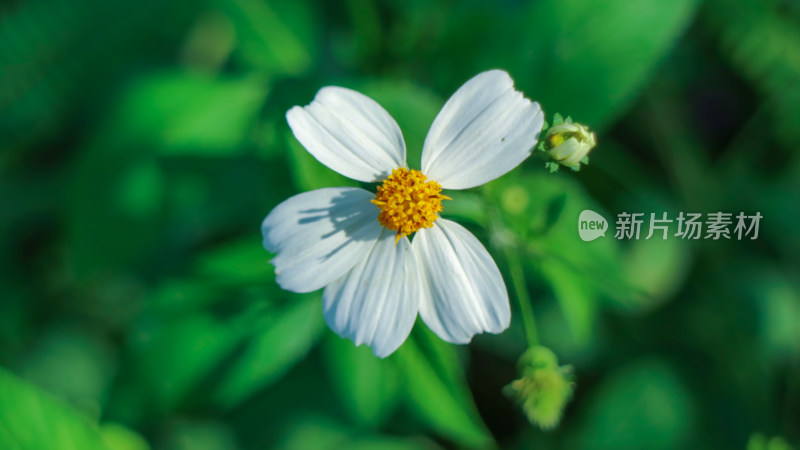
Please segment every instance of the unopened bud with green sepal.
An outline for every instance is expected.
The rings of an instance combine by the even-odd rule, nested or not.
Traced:
[[[559,164],[578,170],[581,164],[588,164],[588,152],[597,145],[596,135],[583,125],[572,121],[569,117],[563,119],[559,114],[555,114],[553,123],[548,129],[544,139],[540,145],[540,149],[546,152],[551,160],[547,164],[551,171],[557,170]]]
[[[519,361],[519,367],[521,371],[521,377],[508,385],[504,389],[504,393],[515,400],[521,407],[530,422],[537,425],[543,429],[551,429],[557,426],[561,419],[564,408],[572,396],[574,385],[572,378],[572,368],[568,366],[559,366],[555,354],[545,347],[537,346],[531,348],[523,354]]]

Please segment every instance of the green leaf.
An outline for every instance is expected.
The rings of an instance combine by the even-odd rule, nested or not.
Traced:
[[[215,396],[217,402],[225,407],[232,407],[238,404],[257,391],[267,386],[280,378],[292,367],[306,356],[321,334],[324,328],[320,304],[320,296],[316,294],[296,295],[281,309],[265,318],[254,326],[255,333],[247,344],[242,354],[230,364],[225,376],[218,386]]]
[[[425,138],[434,119],[445,102],[436,94],[412,83],[391,81],[365,83],[360,88],[364,93],[374,99],[386,109],[397,122],[402,132],[407,149],[407,163],[410,168],[420,169],[422,149]]]
[[[493,445],[492,437],[485,428],[470,397],[468,388],[463,380],[456,380],[452,373],[443,375],[431,361],[436,360],[452,368],[454,353],[445,358],[432,358],[424,352],[416,338],[409,338],[393,356],[401,371],[406,393],[406,404],[411,411],[438,434],[467,447],[481,448]]]
[[[411,450],[428,449],[433,450],[439,448],[433,442],[429,442],[419,439],[403,439],[395,437],[383,436],[360,436],[352,439],[345,445],[348,450]]]
[[[361,429],[347,427],[334,419],[320,415],[306,413],[295,417],[286,426],[282,428],[273,448],[277,450],[336,450],[340,449],[355,450],[403,450],[422,449],[435,450],[440,448],[432,442],[426,439],[416,438],[404,438],[366,433]]]
[[[572,448],[585,449],[632,448],[663,449],[677,449],[686,448],[694,420],[694,406],[689,392],[670,366],[659,360],[646,360],[618,370],[600,385],[588,401],[580,427],[575,434],[578,445]]]
[[[541,271],[550,284],[561,308],[563,314],[577,344],[586,345],[593,334],[598,307],[595,288],[582,277],[576,276],[575,271],[561,261],[552,260],[540,266]]]
[[[33,386],[19,379],[4,369],[0,369],[0,444],[0,448],[12,450],[44,450],[48,449],[71,450],[107,450],[99,433],[97,427],[70,407]]]
[[[755,307],[757,311],[761,333],[759,333],[761,351],[759,353],[770,357],[774,360],[790,360],[800,353],[800,294],[790,280],[781,274],[781,270],[774,266],[772,261],[759,261],[753,260],[754,266],[760,267],[763,273],[759,275],[753,274],[748,267],[748,272],[752,277],[746,289],[751,299],[757,299]]]
[[[546,111],[559,111],[596,129],[610,124],[631,102],[664,56],[689,23],[699,0],[677,0],[673,1],[649,0],[636,1],[620,0],[545,0],[534,3],[528,18],[537,25],[521,44],[521,48],[528,48],[540,56],[532,61],[537,65],[528,67],[531,77],[520,80],[520,84],[527,94],[541,103]]]
[[[212,279],[227,283],[243,284],[272,282],[274,278],[274,268],[270,262],[271,256],[263,247],[259,236],[252,236],[251,238],[225,244],[203,255],[197,262],[197,273],[201,279]]]
[[[348,439],[350,432],[345,426],[327,417],[309,414],[293,418],[286,428],[281,430],[281,436],[276,441],[275,450],[296,450],[317,449],[324,450],[342,448],[342,444]]]
[[[306,72],[311,68],[317,52],[312,7],[306,1],[295,1],[279,0],[267,2],[262,0],[218,0],[217,3],[232,21],[236,32],[238,45],[234,53],[235,57],[248,65],[261,69],[271,75],[299,75]]]
[[[462,362],[457,351],[458,347],[443,340],[426,326],[417,326],[412,332],[412,339],[419,347],[438,375],[444,382],[454,398],[461,402],[462,408],[480,421],[466,378]]]
[[[26,349],[26,357],[16,370],[25,379],[69,402],[77,410],[91,418],[98,418],[101,414],[101,406],[105,399],[115,373],[115,364],[112,353],[107,344],[99,337],[79,328],[70,328],[63,326],[38,334],[36,345]]]
[[[122,174],[119,183],[119,191],[118,196],[121,213],[133,218],[144,221],[154,216],[160,211],[162,199],[165,191],[164,174],[156,160],[148,159],[133,163]]]
[[[779,436],[775,436],[768,440],[765,436],[759,433],[755,433],[749,438],[747,445],[746,450],[793,450],[794,448],[785,440]]]
[[[399,398],[399,377],[395,365],[389,360],[376,357],[368,346],[356,347],[352,341],[341,338],[332,333],[327,333],[323,348],[327,367],[338,394],[351,418],[358,425],[373,428],[383,424],[393,411]]]
[[[691,255],[687,243],[678,237],[670,236],[665,240],[661,239],[658,231],[649,239],[644,239],[648,231],[643,229],[641,238],[632,242],[623,257],[624,268],[623,273],[626,277],[629,284],[637,290],[636,295],[626,296],[615,296],[616,303],[624,309],[637,312],[650,310],[670,298],[680,287],[688,272]]]
[[[70,247],[80,275],[144,263],[148,256],[171,245],[180,245],[181,239],[163,241],[167,212],[205,200],[208,181],[202,179],[183,190],[179,189],[182,177],[171,177],[157,155],[230,156],[240,152],[265,98],[266,88],[261,81],[249,78],[218,79],[210,76],[171,72],[147,77],[130,86],[120,100],[121,104],[90,140],[71,174],[72,189],[68,191]],[[188,199],[181,199],[179,193],[192,193]],[[170,196],[176,197],[177,206],[169,201]],[[186,221],[187,212],[183,211],[180,220]]]
[[[447,218],[457,218],[460,223],[467,220],[484,227],[488,222],[488,217],[485,203],[479,194],[460,191],[458,192],[447,193],[453,198],[444,202],[444,210],[442,214]]]
[[[88,124],[104,113],[97,108],[119,84],[120,79],[134,76],[143,67],[151,67],[155,59],[174,53],[192,19],[206,3],[183,0],[167,3],[155,1],[45,0],[36,4],[15,4],[13,8],[4,8],[0,39],[5,44],[0,52],[0,108],[3,112],[0,128],[0,145],[5,151],[9,145],[27,147],[60,138],[73,132],[76,124],[86,118]]]
[[[98,272],[103,272],[142,263],[157,244],[159,233],[159,215],[165,202],[163,178],[159,167],[149,150],[138,152],[134,151],[134,146],[106,133],[100,133],[83,152],[70,177],[71,188],[68,192],[68,231],[69,247],[79,278]]]
[[[137,376],[136,384],[145,386],[152,403],[150,410],[156,414],[174,410],[201,381],[211,373],[221,360],[233,350],[243,336],[243,326],[221,320],[208,313],[202,313],[170,320],[166,320],[152,317],[134,331],[134,363]]]
[[[130,137],[157,146],[164,155],[228,156],[240,152],[264,102],[268,91],[265,80],[258,78],[223,78],[197,73],[168,72],[147,77],[128,88],[115,120]]]
[[[800,133],[796,124],[800,91],[796,81],[800,75],[800,66],[796,63],[800,57],[800,33],[796,24],[796,14],[786,14],[779,1],[754,2],[746,0],[726,1],[710,1],[706,11],[709,25],[719,37],[718,41],[724,56],[728,58],[741,74],[751,82],[760,93],[764,103],[772,112],[769,122],[776,136],[789,148],[795,148],[800,140]]]
[[[215,302],[219,300],[219,292],[207,283],[194,279],[169,279],[153,289],[147,307],[148,311],[159,316],[167,316],[184,311],[195,311],[201,309],[202,306]]]
[[[109,450],[151,450],[147,442],[142,436],[128,428],[116,423],[107,423],[102,425],[100,429],[103,440]]]
[[[239,448],[235,434],[228,424],[219,421],[209,420],[184,420],[170,426],[162,444],[157,448],[167,450],[226,450]]]

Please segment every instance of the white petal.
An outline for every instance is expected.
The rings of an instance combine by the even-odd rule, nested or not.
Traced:
[[[286,200],[274,208],[262,223],[263,244],[266,249],[276,254],[272,262],[275,268],[277,282],[282,288],[296,292],[309,292],[319,289],[342,276],[367,255],[381,233],[382,228],[377,221],[378,210],[370,201],[375,195],[360,188],[325,188],[296,195]]]
[[[498,333],[509,327],[510,315],[508,296],[501,274],[489,253],[471,233],[458,223],[439,218],[433,227],[417,232],[412,247],[427,277],[429,295],[423,295],[420,304],[420,315],[426,324],[443,340],[454,343],[468,343],[475,334],[483,332]]]
[[[480,185],[501,176],[515,167],[528,157],[536,143],[543,124],[543,114],[538,104],[523,97],[513,86],[513,81],[505,71],[493,70],[478,75],[467,82],[451,97],[437,116],[425,140],[422,155],[422,172],[430,178],[437,181],[446,189],[464,189]]]
[[[385,357],[394,352],[407,338],[416,318],[421,290],[419,278],[419,269],[414,263],[408,239],[402,237],[395,246],[395,233],[385,230],[370,254],[355,266],[347,275],[327,286],[323,293],[324,316],[330,328],[343,337],[353,340],[356,345],[367,344],[378,357]]]
[[[330,168],[349,178],[366,182],[376,182],[388,176],[394,168],[405,167],[406,148],[400,129],[394,120],[378,103],[366,96],[350,89],[338,87],[325,87],[319,91],[312,102],[305,107],[295,106],[287,112],[287,120],[296,138],[316,159]]]

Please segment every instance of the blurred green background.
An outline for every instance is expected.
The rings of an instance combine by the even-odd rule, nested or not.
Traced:
[[[778,450],[800,445],[800,119],[800,3],[794,0],[700,0],[372,1],[314,2],[307,0],[4,0],[0,14],[0,449],[392,449],[483,448],[628,449],[738,448]],[[540,102],[550,121],[557,111],[597,130],[599,143],[585,169],[548,174],[539,156],[482,189],[454,193],[444,212],[469,227],[488,246],[511,288],[508,260],[495,242],[512,242],[531,297],[541,342],[573,368],[577,389],[558,428],[546,432],[532,425],[501,389],[517,377],[516,361],[527,348],[516,297],[512,291],[512,325],[504,334],[477,336],[469,346],[446,345],[419,321],[407,343],[385,361],[329,332],[322,319],[320,293],[296,296],[277,287],[260,234],[260,222],[273,206],[299,191],[352,183],[315,162],[293,138],[283,115],[290,106],[309,103],[320,86],[343,85],[373,96],[396,118],[404,133],[414,168],[428,127],[448,96],[480,70],[506,69],[527,97]],[[611,235],[586,244],[576,237],[577,214],[588,207],[613,220],[618,212],[759,212],[763,215],[758,240],[616,240]]]

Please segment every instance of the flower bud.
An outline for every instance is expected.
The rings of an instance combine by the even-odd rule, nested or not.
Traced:
[[[559,423],[565,406],[571,397],[574,387],[571,374],[572,370],[570,366],[559,367],[555,353],[544,347],[537,346],[529,349],[519,360],[522,376],[505,387],[503,392],[517,401],[530,422],[537,425],[543,429],[552,429]]]
[[[554,120],[554,125],[549,128],[546,135],[543,148],[554,162],[571,168],[575,170],[579,169],[581,163],[588,162],[587,156],[589,152],[596,144],[596,135],[585,126],[577,123],[573,123],[570,117],[563,121],[557,114]],[[558,167],[553,164],[550,168]]]

